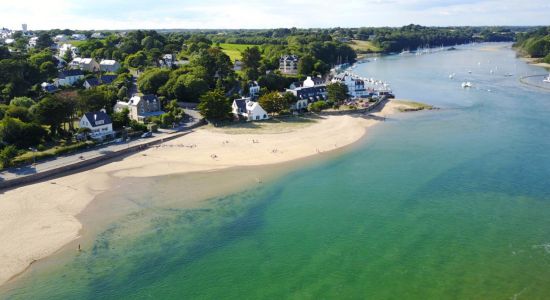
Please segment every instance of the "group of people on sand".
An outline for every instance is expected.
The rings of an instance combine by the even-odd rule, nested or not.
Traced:
[[[180,148],[195,148],[198,146],[195,144],[190,145],[178,144],[162,144],[160,145],[156,145],[152,147],[157,149],[160,148],[173,148],[175,147]]]

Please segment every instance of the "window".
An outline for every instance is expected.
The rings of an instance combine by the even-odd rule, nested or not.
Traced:
[[[258,116],[256,116],[256,120],[259,120],[260,117]]]

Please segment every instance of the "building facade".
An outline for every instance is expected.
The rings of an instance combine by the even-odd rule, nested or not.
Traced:
[[[113,137],[114,133],[111,119],[104,110],[97,112],[89,112],[84,114],[81,119],[79,123],[80,128],[86,128],[90,129],[90,138],[98,140],[102,140],[109,137]]]
[[[283,55],[279,60],[279,70],[282,74],[289,75],[297,75],[298,73],[298,66],[299,60],[298,56],[294,55]]]

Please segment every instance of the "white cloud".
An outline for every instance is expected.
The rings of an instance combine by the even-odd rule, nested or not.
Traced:
[[[158,0],[154,1],[136,0],[30,0],[24,1],[0,0],[0,26],[19,28],[21,23],[28,23],[30,29],[69,28],[74,29],[190,28],[264,28],[287,27],[322,27],[397,26],[413,23],[425,25],[531,25],[548,23],[550,7],[546,0],[532,0],[527,3],[514,0],[383,0],[349,0],[340,2],[332,1],[288,0],[271,1],[265,0],[235,0],[231,1],[213,0]]]

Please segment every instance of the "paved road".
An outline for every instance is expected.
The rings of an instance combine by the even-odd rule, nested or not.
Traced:
[[[85,150],[75,153],[46,160],[41,161],[33,166],[26,166],[8,169],[4,171],[0,172],[0,181],[8,181],[19,177],[26,176],[41,172],[47,171],[75,163],[105,155],[114,152],[135,146],[148,143],[154,141],[161,140],[170,136],[178,132],[184,131],[191,126],[193,126],[201,121],[201,116],[195,111],[185,109],[186,113],[191,117],[177,127],[171,130],[161,130],[159,133],[155,133],[153,137],[136,139],[129,142],[112,143],[108,145],[97,147],[91,150]]]

